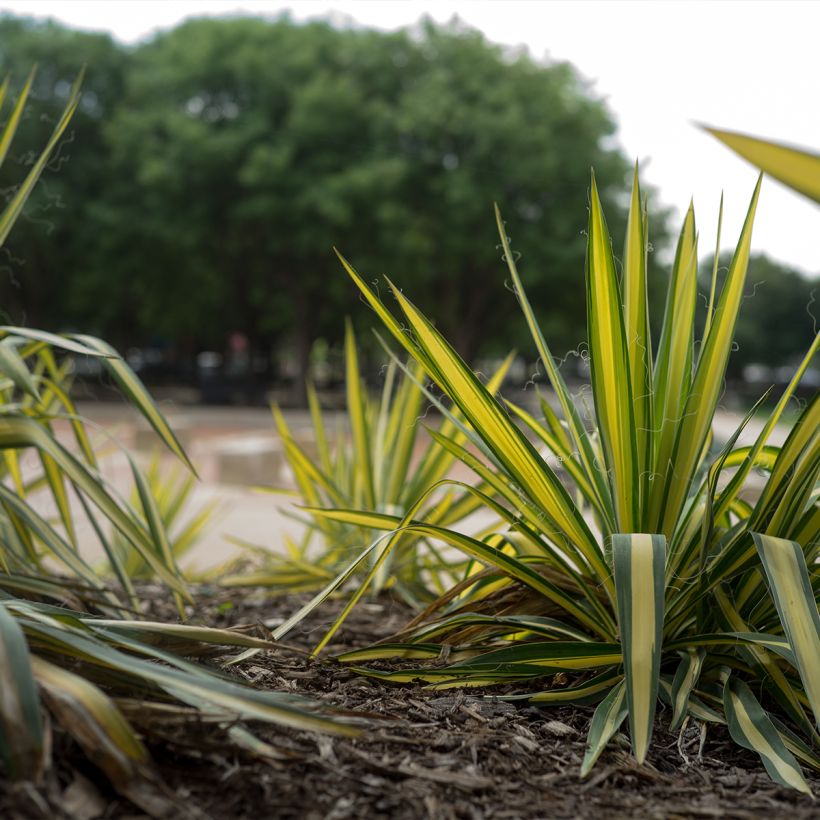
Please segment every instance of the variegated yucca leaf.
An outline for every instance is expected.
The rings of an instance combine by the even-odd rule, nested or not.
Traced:
[[[623,650],[626,697],[633,751],[639,763],[644,761],[651,737],[658,691],[663,629],[666,541],[662,535],[631,534],[615,534],[612,540],[612,554],[618,600],[618,619]]]
[[[766,769],[774,781],[782,785],[810,795],[812,793],[799,766],[767,715],[746,684],[730,675],[724,685],[724,708],[730,733],[735,742],[757,753],[760,757]]]
[[[749,135],[704,126],[705,130],[759,169],[781,182],[816,202],[820,202],[820,154],[777,142],[763,140]]]
[[[627,715],[628,710],[625,683],[621,680],[601,702],[596,709],[591,722],[587,738],[587,746],[581,768],[581,777],[587,776],[596,762],[601,753],[612,738],[619,729]]]
[[[673,706],[673,714],[670,728],[674,730],[680,727],[688,712],[691,693],[698,681],[705,656],[705,651],[699,648],[689,647],[687,652],[682,658],[675,674],[672,685],[670,698]]]
[[[814,713],[816,726],[820,727],[820,617],[803,551],[799,544],[792,541],[758,533],[752,533],[785,634],[788,640],[810,704]]]
[[[11,380],[17,388],[39,402],[40,398],[34,380],[25,363],[13,343],[13,339],[7,337],[0,342],[0,373]]]
[[[711,706],[706,704],[704,700],[693,692],[690,692],[687,701],[687,717],[691,717],[703,723],[714,723],[724,725],[726,721],[723,715]],[[659,683],[659,694],[662,700],[674,708],[675,704],[674,695],[674,682],[671,676],[662,674]]]
[[[37,182],[50,156],[66,129],[80,101],[83,72],[81,71],[70,89],[66,105],[53,130],[48,142],[33,164],[28,173],[0,214],[0,247],[3,245],[13,225],[21,213],[26,202]],[[0,165],[2,165],[14,137],[36,73],[33,69],[9,118],[0,132]]]
[[[611,243],[593,175],[592,181],[587,253],[587,308],[592,390],[600,439],[603,447],[605,465],[615,509],[615,526],[621,532],[633,532],[638,528],[640,515],[640,492],[622,492],[625,487],[638,488],[641,468],[637,447],[637,424],[633,408],[634,398],[630,362],[631,358],[623,309],[623,297],[613,258]],[[648,393],[648,385],[644,385],[641,395]]]

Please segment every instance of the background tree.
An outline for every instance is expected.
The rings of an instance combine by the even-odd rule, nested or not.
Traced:
[[[121,49],[108,39],[8,19],[2,41],[31,42],[3,53],[4,64],[20,76],[37,57],[50,76],[70,76],[83,61],[90,62],[87,134],[76,131],[71,163],[59,168],[73,188],[71,216],[36,237],[59,281],[49,297],[62,312],[44,319],[90,326],[123,345],[167,342],[191,354],[202,348],[220,349],[231,331],[244,331],[258,352],[289,345],[304,370],[313,338],[339,339],[345,313],[370,318],[351,290],[330,248],[336,244],[364,273],[387,273],[409,288],[466,356],[505,350],[526,337],[514,297],[506,288],[492,213],[493,200],[503,208],[529,292],[556,352],[574,347],[584,339],[583,259],[589,167],[594,165],[613,235],[624,234],[623,194],[631,166],[615,143],[613,118],[568,63],[540,64],[527,54],[495,46],[457,22],[440,28],[429,22],[399,33],[334,28],[329,24],[237,18],[192,20],[133,49]],[[70,166],[85,182],[79,187],[68,176]],[[73,248],[60,265],[66,242]],[[30,293],[18,303],[28,309]],[[653,232],[662,242],[663,225]]]

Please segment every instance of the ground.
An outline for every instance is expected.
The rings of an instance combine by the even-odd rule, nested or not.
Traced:
[[[469,818],[688,818],[819,817],[814,801],[773,785],[755,756],[735,746],[722,728],[710,728],[700,754],[700,733],[694,727],[681,738],[668,732],[669,712],[660,711],[648,763],[639,769],[631,758],[625,738],[606,751],[587,780],[578,778],[592,708],[543,709],[483,699],[476,690],[431,692],[419,686],[396,686],[362,678],[335,662],[313,660],[292,649],[252,658],[235,668],[236,674],[258,686],[307,694],[335,707],[367,714],[370,726],[358,739],[325,736],[256,724],[253,731],[274,748],[277,759],[264,761],[230,749],[213,729],[157,725],[146,738],[165,787],[176,803],[179,817],[230,819],[294,818],[340,820],[347,818]],[[72,743],[55,732],[56,772],[43,787],[9,787],[0,780],[0,817],[87,820],[95,817],[136,819],[145,816],[129,802],[115,795]],[[201,588],[192,621],[224,626],[240,623],[276,624],[304,599],[263,597],[258,590],[219,591]],[[357,607],[340,635],[335,648],[357,645],[391,634],[406,621],[407,609],[384,598]],[[338,609],[332,601],[286,639],[296,649],[309,647]],[[153,602],[153,616],[174,619],[173,609],[157,587],[143,591]],[[820,793],[820,778],[811,784]]]

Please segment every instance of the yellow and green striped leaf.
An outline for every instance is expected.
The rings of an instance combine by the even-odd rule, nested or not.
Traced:
[[[724,684],[723,697],[725,713],[730,734],[736,743],[757,753],[760,757],[768,773],[774,781],[784,786],[808,794],[812,793],[797,762],[786,747],[780,735],[763,709],[752,693],[747,684],[729,675]]]
[[[370,660],[390,658],[413,659],[435,659],[441,655],[443,648],[441,644],[423,643],[408,643],[387,642],[373,645],[367,648],[348,651],[335,656],[335,660],[344,663],[353,663]]]
[[[20,214],[26,201],[37,182],[50,156],[63,134],[80,101],[80,88],[85,70],[81,70],[70,90],[64,110],[54,128],[46,146],[37,158],[23,181],[16,190],[12,198],[0,214],[0,246],[3,245],[13,225]],[[7,134],[12,135],[17,123],[7,122],[3,138]],[[22,96],[18,104],[21,113],[25,100]],[[31,75],[26,86],[26,94],[33,79]]]
[[[625,683],[621,680],[601,702],[596,709],[592,719],[587,737],[587,745],[580,772],[582,778],[587,776],[602,752],[611,739],[619,729],[627,715],[626,690]]]
[[[158,558],[169,573],[178,578],[182,578],[177,562],[169,541],[167,531],[153,494],[146,478],[129,455],[129,462],[140,502],[142,507],[150,536]],[[179,616],[184,619],[185,615],[184,598],[179,592],[174,591],[174,598]]]
[[[622,532],[633,532],[638,526],[640,494],[638,479],[641,473],[638,458],[630,365],[630,352],[625,329],[621,292],[615,268],[610,239],[593,174],[591,184],[591,195],[587,250],[587,314],[592,390],[599,435],[616,516],[616,528]],[[644,387],[640,393],[643,402],[647,392]]]
[[[736,132],[723,130],[704,126],[705,130],[739,155],[767,174],[816,202],[820,202],[820,154],[776,142],[768,141]]]
[[[640,764],[644,761],[651,737],[659,682],[664,606],[664,584],[666,539],[661,535],[635,534],[615,534],[612,539],[612,551],[618,607],[618,619],[623,649],[628,711],[633,753]]]
[[[542,676],[552,673],[604,669],[616,666],[622,659],[619,645],[588,642],[571,642],[551,641],[547,642],[524,642],[443,667],[408,669],[391,672],[359,668],[355,670],[372,677],[397,682],[422,680],[437,686],[466,684],[479,685],[489,685]]]
[[[171,641],[185,640],[191,643],[202,643],[218,645],[266,649],[276,649],[277,645],[273,642],[245,634],[234,629],[231,630],[190,625],[148,621],[93,618],[84,618],[80,621],[92,629],[116,633],[123,632],[147,643],[160,642],[164,639]]]
[[[697,252],[697,237],[694,210],[690,203],[678,239],[671,278],[667,288],[665,310],[654,370],[653,413],[657,429],[653,445],[655,468],[661,477],[665,476],[676,427],[681,415],[691,381],[691,368],[696,292]],[[656,497],[661,492],[660,481],[653,484],[653,502],[658,505]]]
[[[9,338],[0,341],[0,373],[11,380],[18,389],[32,397],[37,402],[41,401],[39,393],[29,370],[16,348]]]
[[[752,533],[784,631],[789,641],[809,701],[815,716],[815,723],[820,727],[820,617],[802,549],[798,543],[771,536]]]
[[[347,406],[352,432],[355,458],[352,465],[357,479],[356,483],[360,496],[360,503],[370,509],[376,506],[370,447],[370,434],[367,416],[367,398],[364,390],[360,373],[355,339],[349,319],[346,323],[345,336],[346,385],[347,399]]]
[[[554,671],[595,669],[618,666],[623,659],[621,648],[617,643],[601,643],[589,641],[553,641],[518,642],[510,646],[484,653],[476,657],[448,666],[447,670],[455,674],[478,671],[496,671],[500,673],[511,672],[524,667],[536,667],[541,669],[540,675],[546,670]]]
[[[679,728],[687,714],[689,705],[689,699],[693,688],[697,684],[705,656],[705,651],[700,648],[688,648],[677,669],[672,684],[671,699],[673,707],[673,714],[670,729],[673,731]]]
[[[624,320],[629,366],[638,469],[638,509],[642,510],[648,502],[650,478],[653,467],[652,436],[652,342],[649,323],[649,306],[647,288],[647,254],[648,250],[646,205],[642,202],[636,162],[627,226],[623,263],[623,286]]]
[[[16,102],[12,109],[11,113],[6,120],[0,133],[0,166],[4,162],[16,133],[36,74],[36,66],[30,72],[24,85],[19,94]],[[7,75],[0,88],[0,106],[4,102],[10,83],[10,79]]]
[[[533,694],[527,694],[515,696],[507,696],[502,699],[511,701],[524,700],[530,702],[548,704],[596,702],[603,695],[623,680],[623,676],[608,671],[594,677],[579,684],[551,689]]]

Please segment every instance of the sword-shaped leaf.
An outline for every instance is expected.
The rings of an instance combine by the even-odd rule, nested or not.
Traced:
[[[691,384],[694,324],[697,287],[697,239],[694,210],[690,203],[678,240],[671,278],[668,286],[664,316],[654,369],[653,410],[653,424],[656,429],[653,436],[654,473],[649,502],[643,513],[647,527],[660,529],[665,501],[670,485],[677,477],[671,459],[675,438]]]
[[[28,646],[20,625],[0,602],[0,756],[3,760],[6,771],[12,779],[37,779],[43,768],[43,731],[37,686],[33,677]]]
[[[662,535],[634,534],[617,534],[612,537],[613,560],[618,607],[618,617],[623,651],[629,721],[633,751],[639,763],[644,762],[651,737],[659,682],[664,606],[664,580],[666,541]]]
[[[661,505],[662,531],[671,532],[680,516],[700,457],[709,435],[716,407],[722,392],[726,367],[732,347],[735,326],[743,294],[750,253],[752,230],[761,184],[759,179],[751,200],[742,232],[714,313],[708,336],[703,341],[694,376],[682,416],[676,424],[676,436],[669,463],[674,467]]]
[[[647,258],[648,240],[646,234],[647,214],[645,205],[642,201],[636,162],[628,218],[623,264],[623,285],[624,323],[628,353],[638,465],[638,509],[642,511],[648,500],[653,464],[652,437],[652,343],[649,321],[649,305],[647,289]],[[645,526],[645,522],[639,521],[636,526]]]
[[[814,713],[816,725],[820,726],[820,617],[802,549],[798,543],[771,536],[752,533],[784,631],[789,641],[810,704]]]
[[[701,649],[689,648],[677,668],[672,684],[671,699],[673,706],[673,714],[670,729],[673,731],[679,728],[687,714],[688,710],[689,700],[692,690],[697,683],[705,656],[705,651]]]
[[[10,230],[18,217],[41,174],[50,156],[63,134],[80,101],[80,88],[85,71],[81,71],[70,90],[65,108],[54,128],[47,144],[32,166],[24,180],[17,189],[11,200],[0,213],[0,247],[4,244]],[[18,103],[20,114],[33,78],[31,75]],[[7,123],[2,139],[11,134],[16,126],[13,115],[11,120]]]
[[[590,353],[592,390],[600,439],[603,449],[607,474],[616,515],[616,526],[622,532],[632,532],[638,527],[640,494],[638,479],[641,474],[638,458],[630,365],[630,354],[624,323],[621,291],[615,269],[610,239],[593,174],[592,179],[587,251],[587,316]],[[641,390],[642,401],[648,391],[645,387]]]
[[[166,816],[173,808],[172,802],[163,795],[146,749],[131,726],[111,699],[98,687],[82,677],[59,667],[39,657],[32,657],[33,674],[44,691],[45,700],[61,725],[79,744],[93,761],[103,770],[115,789],[153,816]]]
[[[731,676],[727,676],[724,685],[723,695],[724,707],[730,734],[736,743],[757,753],[760,757],[768,773],[774,781],[784,786],[811,795],[811,791],[796,760],[786,747],[780,735],[763,709],[752,693],[747,684]]]
[[[31,373],[14,345],[7,337],[0,342],[0,373],[10,379],[18,389],[32,397],[36,401],[40,403],[41,399]]]
[[[820,155],[812,152],[777,142],[767,141],[740,133],[703,126],[705,130],[739,155],[767,174],[816,202],[820,202]]]
[[[345,332],[346,388],[347,396],[347,407],[351,425],[355,458],[352,465],[357,479],[356,483],[359,496],[357,500],[369,509],[376,507],[373,472],[369,443],[370,437],[365,394],[363,389],[358,360],[358,356],[352,326],[348,319]]]
[[[602,752],[611,739],[619,729],[627,715],[626,690],[625,683],[621,680],[601,702],[596,709],[592,719],[587,737],[587,745],[580,773],[582,778],[587,776]]]
[[[0,334],[4,337],[18,337],[44,343],[53,347],[76,354],[104,358],[109,357],[120,358],[118,354],[112,349],[107,353],[66,337],[41,330],[14,326],[0,326]]]
[[[30,72],[13,108],[0,133],[0,166],[4,162],[19,125],[36,73],[36,66]],[[7,75],[0,88],[0,106],[4,101],[9,87],[10,79]]]

